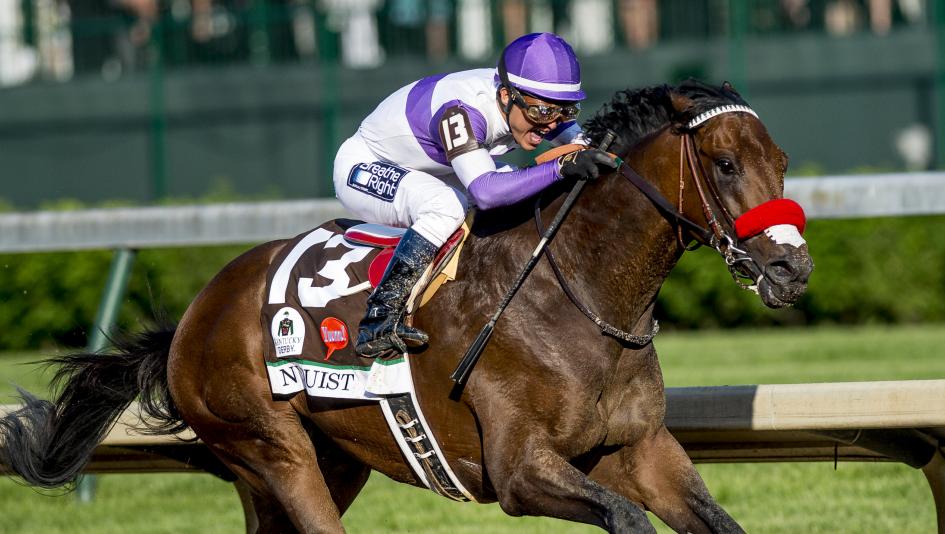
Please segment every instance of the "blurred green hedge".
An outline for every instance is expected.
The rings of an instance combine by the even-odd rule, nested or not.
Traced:
[[[764,307],[757,296],[734,285],[720,257],[713,251],[703,249],[685,254],[661,291],[657,315],[666,326],[686,328],[819,324],[828,323],[843,324],[936,322],[945,320],[945,231],[945,216],[925,216],[852,220],[815,220],[809,222],[805,234],[815,266],[807,292],[793,308],[772,311]]]
[[[812,324],[823,323],[904,323],[945,321],[945,231],[945,217],[917,217],[840,221],[810,221],[806,235],[815,265],[808,292],[794,308],[768,311],[754,295],[735,286],[719,257],[712,251],[702,249],[686,254],[661,292],[657,315],[665,328],[692,328]],[[109,251],[0,255],[0,350],[61,346],[83,346],[94,319],[112,255]],[[120,317],[121,326],[135,330],[150,319],[154,305],[166,309],[172,318],[179,318],[188,304],[216,272],[250,246],[140,250]]]
[[[85,346],[107,278],[112,255],[110,251],[0,255],[0,350],[48,347],[55,345],[72,347]],[[206,248],[148,249],[139,251],[119,318],[120,327],[136,330],[151,321],[153,309],[166,309],[170,318],[177,320],[200,290],[223,266],[249,247],[229,246]]]

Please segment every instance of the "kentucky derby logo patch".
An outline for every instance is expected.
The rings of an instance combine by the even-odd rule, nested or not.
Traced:
[[[271,331],[276,356],[280,358],[291,356],[297,356],[302,354],[303,347],[303,343],[305,336],[305,324],[299,312],[290,307],[284,307],[278,311],[272,320]]]
[[[393,165],[381,162],[372,162],[357,165],[352,168],[347,181],[349,187],[387,202],[392,202],[401,179],[407,174],[407,170]]]

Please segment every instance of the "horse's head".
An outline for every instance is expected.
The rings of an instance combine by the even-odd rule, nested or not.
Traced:
[[[813,268],[807,245],[801,236],[805,223],[804,212],[795,202],[783,199],[787,156],[770,137],[762,122],[727,82],[717,90],[699,84],[689,83],[682,86],[670,96],[675,115],[673,128],[685,159],[691,189],[687,205],[690,214],[705,223],[709,231],[703,241],[720,251],[735,276],[747,278],[767,306],[777,308],[793,304],[806,290],[808,278]]]
[[[744,286],[757,291],[765,305],[776,308],[794,304],[805,291],[813,265],[803,238],[804,214],[799,205],[782,197],[788,157],[773,141],[761,121],[729,84],[714,88],[691,80],[677,87],[663,86],[626,94],[610,104],[610,109],[592,120],[588,130],[592,139],[599,139],[604,128],[614,129],[621,120],[631,126],[618,131],[617,153],[627,153],[647,179],[654,181],[664,196],[662,211],[675,225],[679,246],[683,247],[692,238],[719,251],[736,280],[745,279]]]

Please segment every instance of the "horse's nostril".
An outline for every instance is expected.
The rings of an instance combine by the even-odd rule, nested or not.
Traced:
[[[799,283],[806,284],[813,269],[813,264],[808,257],[789,255],[770,262],[765,266],[765,276],[772,282],[779,284]]]
[[[793,281],[797,278],[797,271],[788,260],[777,260],[769,263],[766,268],[765,274],[774,281],[781,283],[785,283]]]

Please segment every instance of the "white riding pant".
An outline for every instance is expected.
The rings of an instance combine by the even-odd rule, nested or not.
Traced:
[[[432,175],[381,161],[371,150],[360,135],[357,133],[342,144],[334,161],[333,179],[336,196],[345,208],[366,222],[413,229],[436,246],[441,246],[463,222],[468,208],[468,202],[464,193]]]

